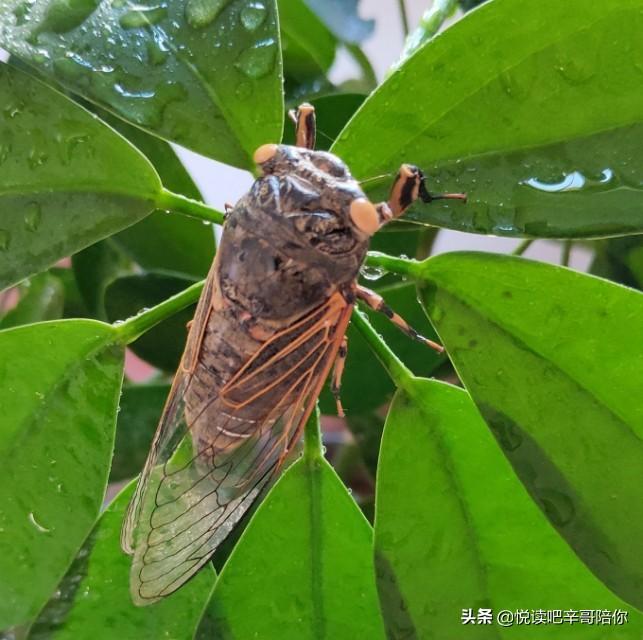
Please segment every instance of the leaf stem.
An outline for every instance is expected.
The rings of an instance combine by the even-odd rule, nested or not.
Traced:
[[[564,240],[562,246],[561,265],[567,267],[569,266],[571,254],[572,244],[573,244],[571,240]]]
[[[406,389],[413,378],[413,374],[402,362],[375,330],[370,323],[365,313],[359,309],[355,307],[352,317],[352,322],[357,328],[376,355],[397,387]]]
[[[122,323],[115,326],[119,340],[124,344],[129,344],[160,322],[197,301],[203,289],[205,281],[201,281],[194,284],[150,309],[145,310]]]
[[[320,428],[320,413],[317,405],[315,409],[311,414],[306,424],[304,434],[304,456],[306,460],[315,462],[323,458],[323,450],[321,433]]]
[[[404,37],[407,38],[410,30],[408,16],[404,0],[398,0],[398,5],[403,32]]]
[[[512,255],[520,256],[524,254],[526,250],[530,247],[534,240],[533,238],[529,238],[524,240],[513,250]]]
[[[401,59],[405,59],[411,55],[421,46],[436,35],[446,19],[454,13],[458,4],[457,0],[435,0],[430,8],[425,12],[420,20],[418,27],[407,37],[401,57]]]
[[[383,268],[386,271],[413,277],[417,277],[420,273],[421,267],[421,263],[415,260],[404,258],[390,256],[379,252],[369,252],[364,263],[368,266]]]
[[[161,209],[174,212],[191,217],[200,219],[204,221],[222,224],[225,218],[224,214],[213,208],[201,202],[173,192],[163,188],[156,201],[157,207]]]
[[[358,44],[346,42],[344,45],[346,49],[352,56],[359,66],[361,70],[363,79],[372,90],[376,87],[378,83],[376,74],[370,61]]]

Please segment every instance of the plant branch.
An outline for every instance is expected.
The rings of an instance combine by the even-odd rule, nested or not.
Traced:
[[[346,42],[344,45],[361,69],[363,79],[372,90],[378,85],[376,73],[370,61],[358,44]]]
[[[437,34],[445,20],[454,13],[457,7],[457,0],[435,0],[430,8],[423,15],[417,28],[407,37],[401,57],[401,59],[405,59],[411,55],[421,46]]]
[[[571,254],[572,244],[573,244],[571,240],[565,240],[563,242],[561,260],[561,265],[567,267],[569,266]]]
[[[513,250],[512,255],[520,256],[524,254],[525,252],[531,245],[534,241],[534,239],[525,239]]]
[[[407,38],[410,30],[408,16],[404,0],[398,0],[398,5],[400,17],[402,25],[403,33],[404,37]]]
[[[225,218],[224,214],[213,208],[201,202],[170,191],[166,189],[162,189],[156,201],[157,207],[161,209],[174,212],[191,217],[218,224],[222,224]]]
[[[315,461],[320,460],[323,456],[323,452],[322,439],[320,429],[320,421],[319,408],[316,406],[314,411],[311,414],[306,424],[304,434],[304,456],[307,461]]]
[[[201,281],[192,285],[184,290],[153,307],[144,311],[120,324],[114,325],[118,335],[119,341],[125,344],[129,344],[160,322],[178,312],[197,301],[203,289],[205,281]]]
[[[381,268],[388,272],[392,272],[401,275],[416,277],[420,275],[421,263],[415,260],[404,258],[390,256],[379,252],[369,252],[366,257],[365,264],[371,267]]]
[[[352,315],[352,321],[378,358],[397,387],[404,388],[408,386],[409,381],[413,379],[413,374],[402,362],[375,330],[370,323],[366,315],[362,310],[355,308]]]

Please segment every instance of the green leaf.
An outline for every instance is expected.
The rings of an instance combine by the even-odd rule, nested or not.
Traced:
[[[5,116],[0,125],[0,206],[3,212],[0,222],[0,289],[43,269],[64,257],[141,219],[153,209],[161,188],[158,176],[147,160],[124,139],[89,113],[62,95],[14,68],[0,65],[0,100]]]
[[[0,330],[46,320],[52,320],[62,318],[64,299],[64,287],[60,279],[50,273],[43,273],[23,282],[20,288],[20,298],[18,304],[0,320]]]
[[[358,330],[351,326],[348,331],[348,355],[342,380],[341,397],[346,414],[364,414],[384,405],[390,398],[395,388],[390,378]],[[407,365],[413,371],[419,375],[428,376],[446,359],[427,347],[418,343],[404,334],[383,314],[369,311],[369,317],[376,330]],[[394,310],[419,332],[429,338],[435,338],[435,334],[426,320],[416,297],[415,285],[410,283],[398,283],[390,286],[378,288],[378,292]],[[336,414],[335,400],[326,388],[321,396],[321,406],[323,414]],[[368,378],[363,374],[368,370]]]
[[[639,496],[643,474],[643,406],[640,399],[640,374],[643,364],[643,294],[581,273],[519,258],[489,254],[451,253],[427,260],[417,267],[417,275],[424,283],[421,294],[427,310],[461,378],[523,483],[559,532],[594,573],[620,597],[641,609],[643,605],[643,504]]]
[[[365,99],[365,95],[350,93],[334,94],[308,100],[315,108],[317,134],[316,139],[316,150],[328,150],[342,129]],[[283,144],[295,144],[295,128],[289,118],[285,122]]]
[[[369,97],[333,147],[360,179],[393,171],[404,161],[419,165],[428,173],[430,191],[466,191],[469,203],[438,203],[416,206],[406,219],[471,232],[513,236],[562,237],[592,237],[624,235],[643,231],[642,151],[643,147],[643,94],[638,90],[643,59],[640,35],[643,25],[642,0],[614,0],[608,3],[587,3],[580,0],[524,0],[517,19],[515,1],[495,0],[468,15],[417,51]],[[384,197],[387,189],[373,189],[373,197]]]
[[[120,549],[120,532],[126,508],[135,486],[132,482],[114,500],[100,518],[61,584],[56,594],[48,604],[31,630],[30,640],[59,640],[85,638],[104,640],[143,638],[172,638],[178,640],[191,640],[214,583],[214,572],[211,567],[204,568],[189,584],[152,607],[138,607],[133,604],[129,591],[129,572],[131,559]]]
[[[167,397],[170,390],[170,385],[163,383],[136,385],[130,384],[124,386],[121,397],[116,436],[114,456],[112,463],[110,475],[110,483],[130,478],[138,474],[143,467]]]
[[[626,605],[607,590],[573,554],[543,516],[515,477],[466,392],[441,382],[414,379],[407,391],[399,391],[388,414],[381,450],[377,486],[375,548],[379,595],[390,638],[456,638],[495,639],[516,636],[516,629],[506,629],[496,624],[463,627],[460,617],[463,608],[490,608],[496,613],[501,610],[538,609],[627,609]],[[600,640],[615,633],[620,638],[640,638],[643,628],[643,616],[630,610],[627,624],[607,632],[602,625],[568,624],[555,626],[554,638],[579,638]],[[552,627],[544,625],[520,626],[521,639],[552,637]]]
[[[165,212],[156,211],[138,223],[122,231],[111,238],[120,247],[145,270],[159,269],[203,277],[207,274],[214,256],[214,235],[211,225],[204,225],[201,221],[180,215],[169,215]],[[140,150],[155,167],[165,188],[192,199],[203,201],[202,195],[172,148],[168,143],[114,117],[100,109],[99,115]]]
[[[341,40],[347,42],[358,42],[367,38],[373,32],[375,20],[365,20],[359,17],[357,8],[359,0],[305,0],[311,9],[323,20],[331,31]]]
[[[57,82],[137,126],[217,159],[243,168],[254,169],[252,153],[259,144],[280,139],[283,116],[281,88],[281,65],[275,0],[247,3],[222,0],[171,0],[161,5],[139,5],[123,2],[110,3],[94,0],[72,3],[65,0],[44,0],[31,4],[18,0],[0,0],[0,44]]]
[[[50,596],[90,531],[101,507],[111,458],[125,349],[116,343],[117,335],[111,326],[88,320],[62,320],[0,331],[0,381],[0,456],[3,480],[0,484],[0,623],[1,629],[26,622],[34,616]]]
[[[329,69],[334,59],[337,41],[334,36],[317,16],[307,5],[305,0],[280,0],[278,4],[279,10],[279,23],[282,40],[284,75],[302,81],[325,74]]]
[[[72,267],[78,288],[89,314],[96,319],[107,320],[104,301],[105,290],[109,283],[116,279],[132,272],[135,266],[113,241],[111,237],[92,245],[72,256]]]
[[[147,273],[118,278],[107,286],[105,293],[105,307],[108,319],[112,322],[124,320],[163,301],[194,283],[193,279],[160,273]],[[187,338],[187,323],[194,317],[195,305],[191,305],[163,321],[145,333],[129,346],[140,357],[154,366],[166,371],[173,372],[177,369]]]
[[[301,459],[286,471],[256,512],[221,573],[207,611],[207,625],[197,637],[225,640],[236,638],[258,638],[288,640],[355,637],[375,640],[384,636],[377,600],[372,559],[372,530],[327,461]]]

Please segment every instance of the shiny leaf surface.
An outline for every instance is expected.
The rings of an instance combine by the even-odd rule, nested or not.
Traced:
[[[19,0],[1,0],[0,5],[0,45],[76,93],[108,109],[120,117],[149,131],[222,161],[244,168],[255,168],[250,156],[258,145],[280,138],[283,115],[279,42],[275,1],[239,2],[224,0],[175,0],[155,5],[88,1],[40,0],[31,4]]]
[[[122,373],[124,348],[114,344],[117,335],[109,325],[87,320],[63,320],[0,331],[0,351],[3,355],[0,365],[0,458],[3,469],[0,496],[0,629],[26,622],[45,604],[89,533],[101,507],[111,458]]]
[[[444,383],[415,378],[407,391],[398,391],[388,415],[381,450],[378,474],[375,534],[375,551],[379,594],[390,638],[449,638],[470,637],[478,640],[506,638],[576,638],[601,640],[607,636],[635,640],[643,631],[643,617],[617,598],[589,572],[549,524],[515,476],[466,392]],[[491,608],[494,613],[527,609],[557,610],[564,609],[622,610],[628,613],[628,622],[616,627],[608,616],[609,629],[603,624],[513,624],[518,628],[504,627],[497,623],[462,625],[461,610],[472,608],[475,620],[479,608]]]
[[[523,483],[551,522],[593,572],[620,597],[639,608],[643,607],[643,503],[640,499],[640,480],[643,476],[643,407],[639,401],[640,373],[643,367],[643,294],[599,279],[542,263],[493,254],[453,253],[426,260],[417,270],[424,284],[421,294],[427,310],[461,378]]]
[[[158,176],[148,161],[124,139],[83,109],[37,80],[7,65],[0,65],[0,99],[4,115],[0,127],[0,205],[3,212],[0,221],[0,289],[8,286],[101,239],[142,219],[154,208],[153,202],[162,188]]]
[[[623,235],[643,231],[643,180],[641,150],[643,146],[643,94],[638,90],[643,62],[640,34],[643,27],[642,0],[617,0],[589,5],[581,0],[527,0],[520,5],[520,16],[512,0],[494,0],[472,12],[421,48],[385,80],[364,104],[332,149],[348,162],[359,179],[396,170],[402,161],[419,165],[428,173],[431,192],[467,192],[468,204],[439,202],[414,208],[405,219],[466,231],[499,235],[549,237],[594,237]],[[376,197],[385,196],[386,188],[373,189]]]

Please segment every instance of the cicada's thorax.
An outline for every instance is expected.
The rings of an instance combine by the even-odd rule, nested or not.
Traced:
[[[265,175],[257,180],[248,192],[228,215],[218,253],[218,283],[222,297],[244,309],[255,318],[270,321],[293,319],[323,302],[334,292],[347,290],[356,279],[367,250],[369,237],[353,224],[349,213],[351,202],[366,197],[343,162],[330,153],[313,151],[281,145],[268,167],[264,166]]]

